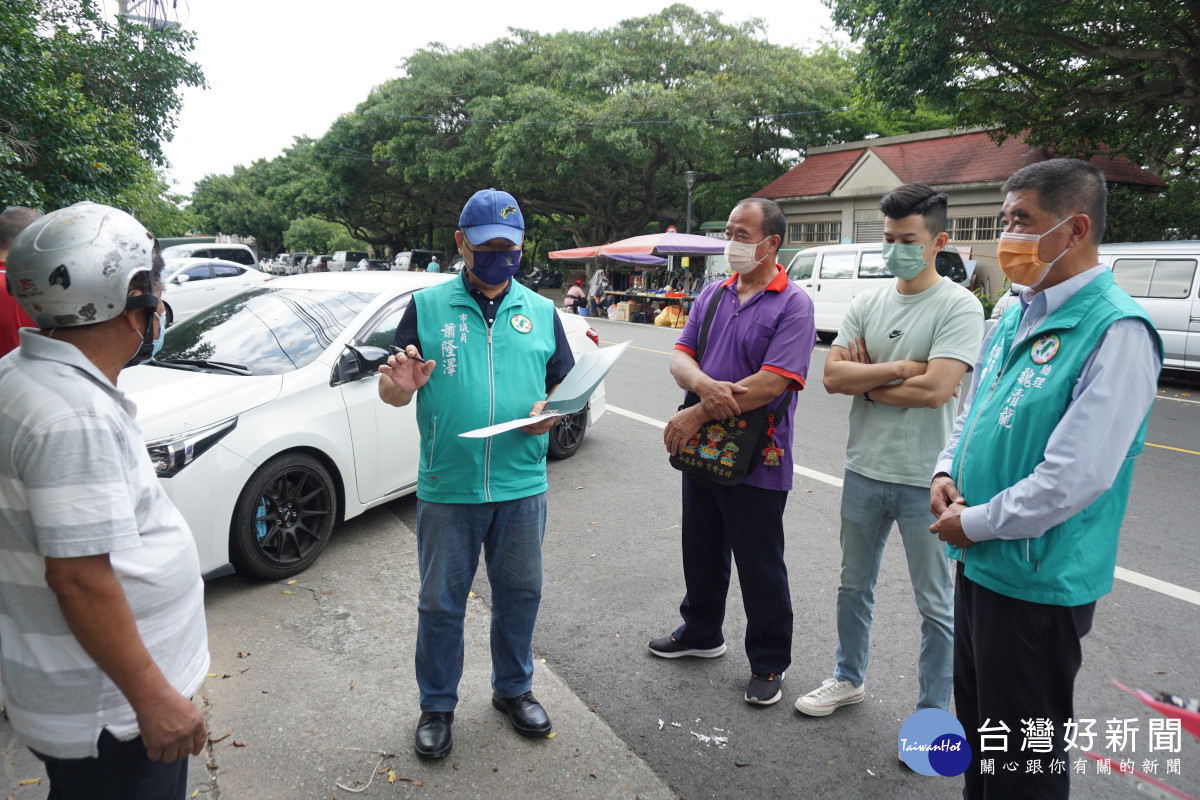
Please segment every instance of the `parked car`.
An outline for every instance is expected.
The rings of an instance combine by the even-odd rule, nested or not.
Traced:
[[[237,263],[215,259],[187,258],[167,260],[163,275],[164,280],[163,299],[166,314],[165,321],[168,326],[184,321],[202,309],[251,287],[272,279],[271,275]]]
[[[121,372],[119,387],[140,407],[139,422],[162,485],[188,522],[197,542],[202,572],[209,578],[231,570],[271,580],[292,575],[313,564],[337,524],[374,506],[415,491],[419,450],[414,404],[398,409],[378,400],[376,367],[385,360],[399,320],[414,292],[454,277],[443,274],[386,273],[304,275],[277,279],[222,301],[166,331],[163,348],[152,362]],[[606,410],[602,385],[583,412],[565,419],[548,446],[563,458],[577,451],[585,429]],[[598,346],[598,337],[583,318],[562,318],[574,353]]]
[[[787,268],[789,278],[809,294],[814,304],[814,315],[818,338],[824,342],[831,342],[835,339],[851,300],[856,296],[878,288],[894,277],[884,265],[881,242],[819,246],[805,249],[795,255]],[[965,286],[969,281],[968,271],[959,253],[952,247],[948,247],[938,254],[936,265],[938,272]]]
[[[1130,294],[1147,313],[1163,341],[1164,351],[1164,368],[1200,371],[1200,241],[1168,241],[1164,242],[1135,242],[1102,244],[1099,248],[1099,262],[1109,267],[1118,286]],[[1012,285],[997,302],[988,321],[989,329],[1017,299],[1024,286]]]
[[[308,260],[313,254],[306,252],[293,252],[289,257],[291,268],[289,274],[300,274],[304,272],[304,268]]]
[[[431,250],[415,249],[417,250],[403,251],[397,254],[393,260],[391,269],[399,271],[418,270],[424,270],[434,255],[438,255],[437,251]]]
[[[164,259],[194,258],[220,259],[256,268],[260,268],[260,262],[257,253],[247,245],[234,243],[194,243],[176,245],[162,249],[162,255]]]
[[[329,270],[334,272],[350,270],[354,269],[358,262],[369,257],[368,253],[361,251],[336,251],[333,256],[329,264]]]
[[[461,257],[456,257],[443,271],[450,273],[457,273],[461,272],[465,265],[465,260]]]
[[[355,267],[355,271],[388,271],[391,267],[391,263],[386,260],[378,259],[361,259]]]
[[[332,255],[317,255],[312,258],[308,272],[330,272],[329,264],[332,259]]]

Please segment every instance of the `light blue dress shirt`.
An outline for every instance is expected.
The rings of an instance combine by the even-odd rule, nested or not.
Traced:
[[[1153,336],[1141,320],[1121,318],[1108,328],[1083,366],[1072,395],[1072,401],[1048,441],[1043,461],[1026,477],[986,502],[965,509],[960,517],[963,531],[971,541],[1036,538],[1083,510],[1112,485],[1137,432],[1156,395],[1161,362]],[[1097,266],[1036,294],[1027,289],[1020,295],[1022,318],[1013,346],[1029,336],[1043,320],[1108,268]],[[977,389],[977,380],[996,329],[995,325],[984,338],[964,407],[937,462],[934,474],[949,473],[967,414]]]

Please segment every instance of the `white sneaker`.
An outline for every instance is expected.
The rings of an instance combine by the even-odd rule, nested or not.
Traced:
[[[855,687],[850,681],[838,681],[833,678],[825,680],[819,688],[800,697],[794,705],[797,710],[809,716],[827,716],[839,707],[861,702],[865,696],[865,689],[862,685]]]

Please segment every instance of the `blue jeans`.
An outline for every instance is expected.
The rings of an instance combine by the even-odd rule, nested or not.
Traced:
[[[415,665],[422,711],[454,711],[458,701],[458,687],[463,667],[465,610],[482,546],[492,595],[491,628],[492,686],[503,699],[519,696],[531,689],[533,668],[531,641],[542,592],[542,545],[546,516],[546,493],[528,497],[499,503],[453,504],[418,501],[417,532],[420,585]]]
[[[834,678],[862,686],[868,664],[874,605],[874,593],[884,548],[894,521],[898,525],[904,545],[916,603],[922,616],[917,709],[934,708],[948,710],[953,686],[953,588],[949,558],[945,555],[943,543],[928,530],[935,520],[929,508],[931,496],[926,488],[875,480],[846,470],[841,503],[841,536],[842,558],[837,604],[838,638]]]

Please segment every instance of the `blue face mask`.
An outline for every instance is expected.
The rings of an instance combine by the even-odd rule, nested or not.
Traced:
[[[495,251],[477,250],[472,250],[474,264],[469,269],[479,280],[486,284],[494,286],[502,285],[519,271],[522,252],[518,250]]]
[[[144,333],[142,343],[132,358],[125,364],[125,368],[137,366],[145,363],[158,353],[163,345],[165,329],[165,312],[161,314],[155,312],[154,317],[157,323],[157,335],[151,340],[147,340]],[[139,305],[135,303],[133,307],[146,307],[143,305]],[[132,300],[143,300],[139,297]]]
[[[164,343],[165,325],[165,312],[161,314],[155,313],[158,327],[157,337],[153,340],[150,358],[153,358],[161,349]]]

